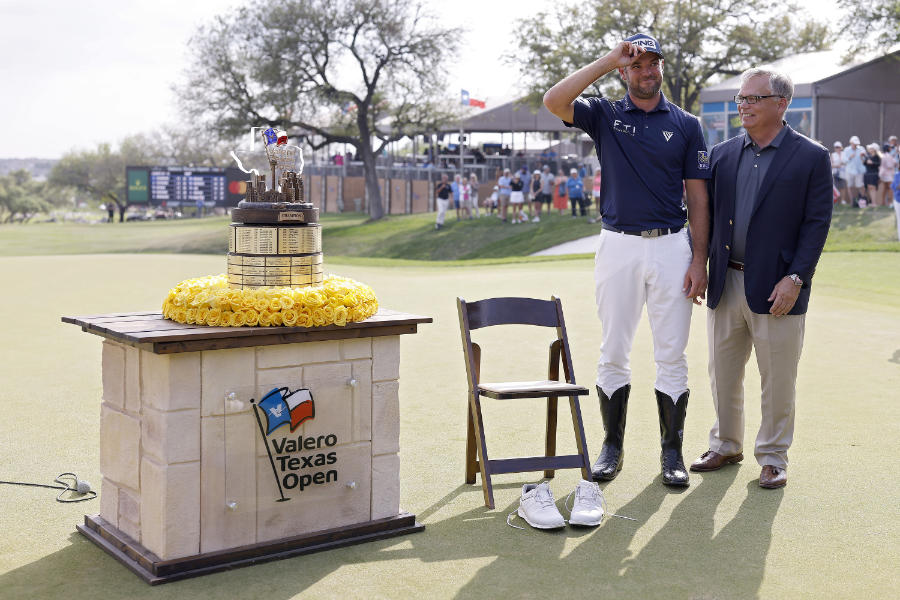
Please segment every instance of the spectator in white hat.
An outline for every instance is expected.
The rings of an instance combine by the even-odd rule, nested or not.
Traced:
[[[847,183],[847,189],[851,204],[857,205],[859,199],[865,199],[865,194],[863,176],[866,170],[863,162],[867,154],[865,149],[860,146],[860,141],[858,137],[854,135],[849,139],[850,145],[843,152],[845,178]]]
[[[830,156],[831,160],[832,171],[834,186],[840,194],[841,204],[848,204],[848,194],[847,183],[844,177],[844,170],[845,162],[843,158],[843,144],[839,141],[835,141],[833,147],[833,151]]]

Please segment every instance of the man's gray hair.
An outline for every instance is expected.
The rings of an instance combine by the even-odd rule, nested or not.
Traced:
[[[794,87],[792,80],[786,73],[769,69],[755,68],[751,68],[744,71],[740,77],[742,84],[746,82],[751,78],[757,76],[763,76],[768,78],[770,87],[772,93],[786,98],[789,105],[792,98]]]

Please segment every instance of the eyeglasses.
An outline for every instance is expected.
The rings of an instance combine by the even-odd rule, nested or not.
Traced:
[[[771,95],[753,95],[747,96],[735,95],[733,98],[735,104],[739,105],[745,102],[748,104],[754,104],[758,103],[761,99],[768,98],[784,98],[785,96],[773,94]]]

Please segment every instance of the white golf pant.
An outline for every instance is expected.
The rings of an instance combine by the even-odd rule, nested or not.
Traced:
[[[688,387],[686,346],[689,335],[692,303],[683,290],[684,278],[691,261],[692,254],[686,228],[676,233],[650,239],[603,230],[595,256],[595,285],[598,314],[602,324],[601,356],[598,363],[597,384],[608,396],[631,381],[630,355],[635,334],[645,303],[653,338],[655,363],[657,368],[655,388],[676,400]]]
[[[436,201],[437,206],[437,210],[436,225],[442,226],[445,221],[445,217],[450,201],[449,199],[443,199],[437,198]]]

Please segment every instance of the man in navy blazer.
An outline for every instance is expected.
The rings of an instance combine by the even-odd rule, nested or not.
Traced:
[[[794,91],[788,75],[764,69],[750,69],[742,74],[740,91],[735,100],[745,133],[716,145],[711,152],[709,190],[711,217],[708,298],[709,372],[717,417],[709,436],[709,449],[691,465],[691,471],[712,471],[743,459],[743,378],[751,348],[755,349],[762,382],[762,419],[755,445],[755,456],[762,468],[759,485],[767,489],[786,486],[787,452],[793,437],[796,373],[801,350],[812,278],[827,237],[832,211],[832,183],[828,150],[791,129],[783,118]]]

